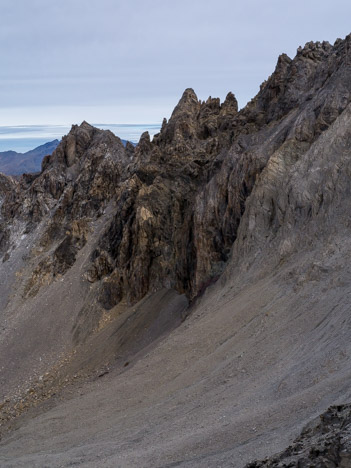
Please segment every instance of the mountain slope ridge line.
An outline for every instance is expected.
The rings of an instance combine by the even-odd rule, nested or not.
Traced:
[[[349,254],[351,150],[351,70],[349,58],[351,35],[334,43],[307,43],[293,59],[281,54],[275,70],[252,101],[240,112],[234,95],[230,92],[223,103],[212,97],[202,103],[191,88],[186,89],[170,118],[152,140],[144,132],[137,147],[123,142],[111,132],[97,129],[85,122],[72,128],[51,156],[44,157],[41,174],[27,174],[16,180],[0,175],[1,216],[0,221],[0,292],[6,302],[1,313],[0,346],[1,398],[5,400],[0,414],[6,431],[12,424],[20,429],[8,435],[0,445],[0,461],[6,466],[11,450],[29,460],[33,449],[25,430],[40,432],[44,451],[33,454],[33,463],[56,465],[55,456],[48,453],[50,442],[31,415],[41,413],[39,402],[50,401],[57,405],[46,414],[68,414],[76,403],[84,413],[66,421],[75,435],[69,443],[77,463],[96,463],[93,445],[102,446],[104,438],[90,428],[78,429],[102,387],[104,409],[111,412],[108,421],[118,441],[106,466],[114,466],[120,449],[128,466],[163,466],[167,463],[188,463],[178,455],[190,453],[191,466],[241,465],[280,450],[295,436],[303,423],[331,405],[351,397],[343,385],[349,377],[349,326],[348,303],[339,300],[349,293]],[[83,440],[95,440],[84,456],[78,453]],[[145,430],[138,446],[131,447],[128,440]],[[121,432],[119,406],[126,417],[126,433]],[[173,395],[178,404],[172,409],[162,395]],[[74,392],[86,381],[82,404]],[[93,414],[100,431],[104,429],[103,415]],[[122,400],[115,400],[107,383],[117,388]],[[328,310],[332,311],[322,330],[318,325]],[[59,426],[59,439],[64,432],[64,421]],[[65,395],[66,403],[59,403],[59,395]],[[61,453],[62,464],[70,461]],[[172,423],[167,414],[175,414]]]

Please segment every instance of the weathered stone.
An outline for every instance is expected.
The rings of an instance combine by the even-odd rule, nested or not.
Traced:
[[[216,280],[224,269],[241,226],[241,232],[235,250],[245,249],[255,242],[255,226],[269,225],[270,233],[276,233],[281,225],[283,213],[287,213],[293,204],[306,206],[307,201],[299,202],[282,191],[288,172],[347,108],[351,94],[349,56],[350,36],[332,46],[327,43],[307,43],[292,60],[284,54],[279,57],[275,71],[263,85],[255,98],[240,112],[234,94],[229,93],[222,105],[218,98],[208,98],[206,102],[199,101],[193,89],[186,89],[168,121],[164,119],[160,133],[151,140],[147,132],[143,134],[137,147],[129,144],[124,147],[121,140],[108,131],[99,130],[84,122],[79,126],[74,126],[51,156],[44,158],[41,174],[23,176],[18,183],[6,178],[0,180],[0,195],[4,199],[0,229],[0,253],[7,256],[15,235],[12,226],[22,222],[26,234],[40,229],[40,240],[33,250],[33,273],[26,288],[32,295],[43,284],[50,283],[74,265],[78,253],[92,235],[95,240],[83,278],[97,287],[100,304],[109,309],[124,297],[131,303],[139,300],[152,289],[173,288],[193,299],[210,283]],[[106,224],[96,231],[95,224],[108,208],[111,215],[106,218]],[[318,209],[322,193],[314,194],[313,210]],[[250,197],[254,189],[260,196]]]
[[[319,420],[315,421],[307,426],[293,444],[280,454],[266,459],[262,461],[256,461],[248,464],[245,468],[268,468],[291,467],[305,468],[316,467],[339,467],[346,468],[350,466],[351,458],[351,405],[342,405],[329,408],[326,412],[321,415]]]

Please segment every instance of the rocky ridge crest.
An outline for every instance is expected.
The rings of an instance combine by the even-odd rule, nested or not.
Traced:
[[[199,303],[206,288],[220,278],[219,283],[231,278],[233,290],[284,267],[284,279],[295,292],[303,291],[306,284],[316,282],[322,293],[330,296],[345,285],[336,271],[348,272],[347,255],[341,256],[338,241],[347,253],[350,222],[345,214],[350,210],[351,174],[351,79],[350,54],[351,36],[334,44],[307,43],[292,60],[284,54],[279,58],[275,71],[262,86],[256,97],[240,112],[234,95],[229,93],[224,102],[211,98],[202,103],[191,88],[185,91],[169,120],[164,120],[160,133],[151,140],[148,133],[143,134],[137,147],[125,145],[110,132],[97,129],[85,122],[73,127],[52,155],[44,158],[40,174],[25,174],[18,182],[0,175],[0,252],[6,285],[12,283],[11,294],[1,288],[6,326],[0,332],[5,337],[0,343],[20,369],[21,378],[33,354],[40,358],[36,364],[37,387],[31,386],[24,403],[7,402],[5,419],[16,413],[19,403],[27,408],[43,399],[51,397],[76,371],[117,361],[128,367],[129,343],[140,338],[141,346],[146,346],[184,319],[188,300]],[[44,391],[45,382],[40,379],[51,365],[41,364],[41,355],[51,352],[57,360],[57,349],[74,352],[53,376],[60,381]],[[269,309],[260,320],[257,337],[269,316]],[[287,383],[278,393],[297,385],[286,376]],[[42,320],[41,334],[29,326]],[[19,329],[29,339],[18,344]],[[14,318],[13,335],[7,324]],[[121,357],[121,348],[128,348]],[[132,354],[141,350],[137,345]],[[309,374],[318,371],[308,368]]]
[[[286,163],[293,157],[293,164],[337,118],[351,101],[349,56],[350,36],[332,46],[328,43],[308,43],[293,60],[285,55],[280,56],[274,73],[262,86],[257,96],[239,113],[236,98],[230,92],[222,105],[218,99],[210,98],[205,102],[200,102],[192,89],[186,89],[168,122],[164,120],[160,133],[151,141],[147,133],[143,134],[137,147],[125,146],[111,132],[95,129],[85,122],[80,126],[74,126],[53,154],[44,159],[40,175],[24,175],[14,190],[9,191],[2,209],[2,232],[10,232],[12,220],[21,220],[26,226],[24,232],[29,232],[44,224],[40,241],[40,254],[34,277],[26,289],[35,294],[39,276],[50,274],[53,280],[58,274],[62,275],[74,263],[76,254],[85,244],[93,220],[99,218],[111,201],[115,213],[99,239],[91,257],[91,265],[86,274],[87,281],[100,284],[100,304],[108,310],[125,297],[131,303],[138,301],[149,291],[164,287],[173,288],[192,299],[221,274],[230,254],[245,207],[246,201],[268,161],[279,151]],[[270,208],[272,224],[277,213],[276,200],[272,199]]]

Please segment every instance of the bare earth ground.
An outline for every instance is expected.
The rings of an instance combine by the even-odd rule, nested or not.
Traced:
[[[87,307],[96,295],[96,288],[83,278],[101,229],[116,209],[107,210],[95,224],[86,245],[78,252],[76,261],[63,277],[42,286],[36,296],[24,298],[26,281],[33,270],[34,256],[24,261],[28,245],[38,245],[31,239],[19,239],[17,247],[0,270],[0,298],[7,307],[0,313],[0,401],[9,396],[24,406],[22,395],[27,394],[32,408],[13,421],[5,406],[0,408],[0,421],[12,425],[12,431],[4,434],[0,444],[0,467],[66,467],[78,465],[86,467],[243,467],[247,462],[281,451],[297,436],[303,426],[332,405],[351,402],[351,318],[350,314],[351,270],[349,261],[351,253],[351,186],[351,108],[349,104],[311,146],[303,140],[289,141],[273,153],[245,202],[245,207],[225,272],[188,311],[189,315],[185,318],[186,299],[172,290],[149,290],[151,294],[131,309],[122,303],[100,317],[97,308]],[[45,373],[61,359],[63,364],[55,382],[47,384]],[[34,405],[38,395],[41,381],[44,402]],[[79,345],[77,351],[67,358],[75,339]],[[341,85],[349,84],[348,73],[342,78]],[[338,96],[333,86],[328,96]],[[64,386],[65,374],[71,386]],[[298,110],[289,113],[292,121]],[[215,182],[211,190],[217,194]],[[214,209],[210,198],[209,209]]]
[[[239,281],[227,280],[224,286],[218,283],[202,297],[190,316],[174,331],[147,354],[131,362],[123,373],[114,371],[77,389],[73,397],[31,420],[24,420],[21,427],[4,438],[0,446],[0,465],[4,467],[65,467],[79,465],[89,467],[165,467],[169,466],[200,467],[241,467],[254,458],[261,458],[283,449],[298,433],[303,425],[334,403],[349,401],[351,397],[350,333],[351,323],[349,308],[351,290],[350,274],[345,255],[350,246],[344,242],[342,252],[336,255],[337,271],[316,264],[317,253],[305,255],[304,268],[291,263],[282,266],[279,275],[266,275],[247,285],[245,273]],[[328,280],[321,281],[321,275],[328,276]]]

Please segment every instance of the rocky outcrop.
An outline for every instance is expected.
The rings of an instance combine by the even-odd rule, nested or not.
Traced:
[[[0,210],[3,205],[4,200],[11,195],[12,192],[16,190],[16,181],[10,177],[0,173]],[[6,224],[2,222],[2,218],[0,213],[0,256],[6,259],[6,253],[9,248],[10,236],[11,232],[9,228]]]
[[[40,236],[38,261],[25,291],[35,293],[42,276],[54,278],[65,273],[75,261],[77,252],[84,246],[92,229],[91,222],[102,215],[110,201],[113,205],[114,215],[97,241],[91,256],[91,265],[86,272],[86,279],[91,283],[99,283],[101,304],[109,309],[125,298],[132,303],[140,299],[149,291],[165,287],[174,288],[192,299],[221,274],[230,254],[247,201],[266,164],[271,166],[278,153],[284,164],[295,164],[321,134],[334,122],[350,101],[349,37],[332,46],[328,43],[308,43],[293,60],[285,55],[279,57],[276,69],[255,98],[240,113],[234,95],[230,92],[222,104],[213,97],[202,103],[191,88],[186,90],[168,121],[164,120],[160,133],[152,141],[145,132],[136,148],[126,147],[110,132],[96,129],[85,122],[79,127],[74,126],[51,156],[44,158],[40,175],[24,175],[7,196],[2,208],[2,232],[15,220],[23,222],[25,234],[32,231],[40,224],[45,226]],[[280,208],[276,206],[280,194],[276,194],[264,209],[269,215],[273,224]]]
[[[37,263],[33,268],[33,274],[25,289],[28,294],[36,293],[42,282],[43,277],[50,278],[49,283],[58,275],[63,275],[75,260],[76,252],[84,246],[89,229],[89,222],[101,216],[107,204],[113,195],[128,158],[121,140],[108,131],[101,131],[84,122],[79,126],[73,126],[71,131],[63,140],[53,155],[45,157],[42,164],[42,173],[33,175],[23,174],[15,188],[8,193],[2,211],[4,221],[2,226],[9,226],[16,221],[20,223],[21,234],[28,234],[41,226],[39,241],[34,250]]]
[[[269,160],[278,150],[297,160],[344,110],[350,100],[350,93],[347,39],[333,47],[326,43],[307,44],[292,60],[285,56],[280,57],[275,71],[252,102],[238,114],[235,97],[230,93],[222,106],[216,98],[200,103],[192,90],[186,90],[168,122],[164,121],[161,132],[151,143],[145,134],[136,151],[133,185],[118,197],[118,213],[127,213],[124,222],[119,214],[108,229],[96,253],[95,278],[106,277],[105,269],[101,275],[97,264],[108,257],[111,271],[120,272],[114,280],[121,290],[126,290],[130,300],[141,297],[148,289],[163,286],[173,287],[193,298],[212,280],[222,272],[234,242],[247,199],[259,176]]]
[[[348,468],[351,464],[351,405],[332,406],[324,413],[320,417],[319,421],[315,421],[307,426],[293,444],[280,454],[264,460],[250,463],[245,467],[250,468],[265,468],[294,467],[305,468],[312,467]]]
[[[16,185],[16,181],[12,178],[4,174],[0,173],[0,196],[2,200],[6,195],[7,195],[14,189]]]
[[[20,219],[25,225],[25,232],[30,232],[40,223],[46,224],[41,236],[39,248],[43,253],[26,288],[28,294],[36,293],[44,277],[62,275],[75,261],[76,252],[84,246],[89,229],[89,223],[101,216],[110,200],[113,200],[115,215],[92,254],[92,265],[85,274],[89,282],[101,281],[101,291],[99,296],[104,307],[111,308],[124,296],[131,302],[141,299],[150,288],[173,287],[192,296],[191,278],[195,260],[193,251],[192,230],[193,217],[191,205],[200,185],[218,165],[218,156],[223,148],[228,148],[231,138],[228,131],[237,112],[237,102],[231,93],[222,105],[217,98],[201,104],[192,90],[186,90],[168,123],[164,123],[161,133],[151,142],[147,133],[142,136],[136,149],[131,145],[123,146],[120,140],[109,132],[97,130],[84,122],[80,127],[74,127],[52,155],[44,158],[41,174],[32,176],[26,175],[21,178],[17,189],[8,196],[3,212],[8,224],[14,219]]]
[[[220,395],[219,387],[235,380],[239,384],[233,396],[246,394],[245,411],[254,400],[250,392],[260,374],[267,395],[273,403],[288,404],[291,396],[299,398],[297,387],[304,385],[311,393],[327,379],[332,380],[338,365],[348,365],[346,349],[348,322],[344,315],[333,316],[336,307],[348,312],[347,291],[351,200],[351,79],[350,36],[333,44],[309,43],[292,59],[282,54],[274,72],[262,86],[257,96],[240,112],[234,95],[229,93],[222,104],[218,98],[200,102],[192,88],[185,91],[169,120],[164,119],[161,130],[152,140],[146,131],[136,147],[124,144],[110,132],[98,130],[85,122],[73,128],[51,155],[44,158],[41,173],[23,175],[18,181],[0,177],[1,218],[0,223],[0,254],[6,268],[0,269],[0,295],[5,325],[0,330],[0,361],[6,393],[18,392],[14,401],[6,401],[6,421],[29,387],[27,383],[35,374],[37,394],[45,400],[65,386],[77,369],[90,372],[93,368],[128,367],[131,359],[184,320],[188,304],[194,303],[203,316],[193,314],[193,325],[199,317],[197,342],[189,335],[184,354],[192,350],[173,375],[178,383],[179,368],[188,372],[187,388],[200,387],[204,395],[209,394],[203,380],[208,363],[216,361],[218,365],[213,381],[214,394]],[[45,391],[39,378],[51,370],[55,378],[58,355],[63,356],[59,382]],[[216,416],[216,438],[207,438],[217,455],[222,423]],[[202,330],[206,330],[209,361],[202,361]],[[199,296],[220,277],[210,301]],[[285,336],[289,341],[285,358],[288,366],[282,373],[279,353],[285,354]],[[248,347],[259,349],[244,363],[242,348]],[[335,462],[342,452],[329,453],[327,444],[321,453]],[[192,379],[191,359],[199,364],[196,385]],[[341,327],[345,330],[342,350],[335,347]],[[275,375],[274,383],[261,365],[261,359]],[[220,316],[219,303],[227,318],[225,323],[215,323]],[[236,347],[238,331],[246,338]],[[25,403],[35,404],[36,397],[23,398]],[[295,330],[290,330],[290,314],[294,316]],[[256,425],[246,437],[255,438]],[[319,438],[318,427],[308,434]],[[329,349],[329,334],[335,334]],[[310,363],[308,355],[319,355]],[[256,418],[266,423],[263,413]],[[216,341],[210,333],[216,328]]]
[[[101,216],[110,201],[113,205],[114,214],[101,234],[91,255],[91,264],[84,275],[89,283],[99,283],[101,303],[104,308],[111,308],[124,297],[131,303],[141,299],[148,291],[164,287],[173,288],[192,299],[221,274],[228,259],[249,197],[264,168],[279,156],[285,165],[294,165],[319,137],[338,118],[350,101],[349,36],[332,46],[328,43],[309,43],[292,59],[284,55],[280,56],[274,73],[262,86],[257,96],[239,113],[235,96],[230,92],[222,104],[213,97],[202,103],[191,88],[186,90],[168,121],[164,120],[159,134],[151,142],[148,133],[143,134],[137,147],[125,146],[110,132],[95,129],[85,122],[80,127],[74,126],[53,154],[45,158],[39,176],[23,176],[17,187],[7,199],[2,211],[5,220],[20,219],[26,224],[27,233],[46,220],[40,243],[42,254],[35,270],[33,286],[42,271],[53,278],[64,273],[74,263],[77,253],[84,245],[91,229],[91,222]],[[261,213],[268,213],[273,225],[281,209],[276,205],[280,195],[275,194]]]

